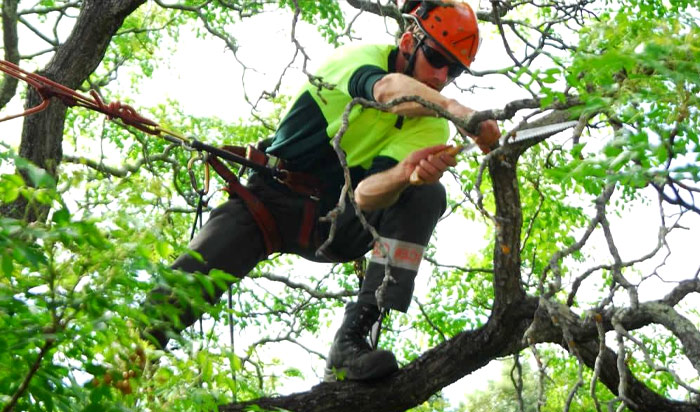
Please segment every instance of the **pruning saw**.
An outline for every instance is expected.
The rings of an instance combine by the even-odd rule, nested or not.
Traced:
[[[512,144],[545,136],[554,134],[565,130],[578,124],[578,121],[567,121],[543,126],[530,128],[509,133],[500,139],[500,145]],[[464,145],[458,145],[449,147],[439,154],[446,153],[454,156],[460,153],[469,151],[477,147],[476,142]],[[415,170],[410,177],[410,183],[413,185],[420,185],[424,183]]]

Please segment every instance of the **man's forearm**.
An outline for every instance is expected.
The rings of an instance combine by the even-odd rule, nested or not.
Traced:
[[[400,164],[382,172],[369,176],[360,182],[355,191],[354,199],[362,211],[370,211],[384,208],[389,206],[396,202],[401,193],[409,184],[408,177]]]
[[[385,76],[376,83],[374,87],[374,96],[377,101],[381,103],[388,103],[393,100],[403,97],[410,96],[417,96],[425,100],[433,103],[447,110],[457,102],[444,96],[437,91],[414,79],[408,76],[396,73],[393,73]],[[433,116],[437,113],[416,102],[408,102],[395,106],[390,109],[391,112],[396,114],[410,117],[427,116]]]

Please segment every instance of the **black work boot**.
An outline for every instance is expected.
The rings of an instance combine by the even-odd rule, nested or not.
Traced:
[[[397,370],[398,366],[394,355],[390,351],[382,350],[372,350],[366,338],[372,326],[379,318],[380,312],[376,306],[372,305],[353,303],[349,303],[346,307],[345,314],[342,325],[336,334],[328,357],[325,372],[324,381],[329,382],[346,379],[353,380],[367,380],[380,378],[388,375]]]

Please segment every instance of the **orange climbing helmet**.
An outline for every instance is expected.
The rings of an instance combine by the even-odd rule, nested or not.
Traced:
[[[456,60],[468,68],[474,60],[479,47],[480,40],[477,19],[472,9],[466,2],[451,0],[403,0],[399,0],[399,7],[404,16],[413,20],[418,24],[425,34],[438,44]]]

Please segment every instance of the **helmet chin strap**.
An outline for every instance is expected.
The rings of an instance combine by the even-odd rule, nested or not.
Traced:
[[[403,72],[406,76],[412,76],[415,65],[417,51],[423,42],[425,37],[421,37],[416,43],[410,55],[404,52],[403,55],[407,59],[407,63]],[[415,35],[413,39],[416,39]]]

